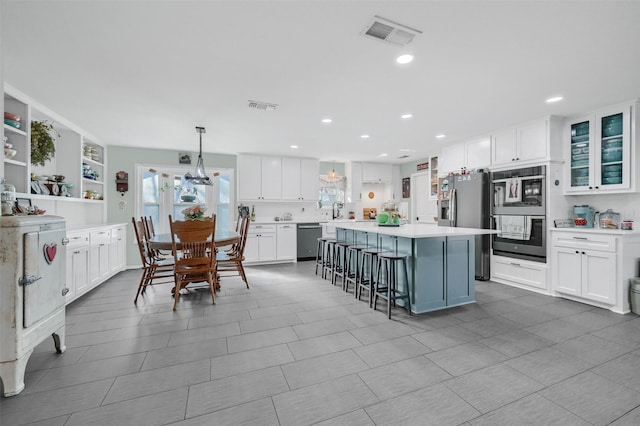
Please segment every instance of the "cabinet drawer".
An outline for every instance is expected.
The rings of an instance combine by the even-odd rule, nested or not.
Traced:
[[[115,228],[112,228],[111,231],[111,239],[117,239],[126,237],[126,228],[124,227],[119,227]]]
[[[75,247],[89,244],[89,232],[70,232],[67,236],[69,242],[67,247]]]
[[[524,261],[516,259],[505,258],[494,256],[494,267],[492,271],[492,277],[499,278],[532,287],[538,288],[542,290],[547,290],[547,283],[546,274],[547,268],[545,264]]]
[[[100,230],[90,231],[90,244],[95,245],[93,244],[107,243],[109,242],[111,233],[109,229],[104,229]]]
[[[616,252],[616,237],[609,235],[590,234],[578,233],[570,233],[553,233],[552,240],[554,246],[558,246],[574,248],[583,250],[587,249],[611,252]]]
[[[275,233],[276,231],[276,225],[273,225],[269,224],[267,225],[250,225],[249,229],[249,233],[252,234]]]

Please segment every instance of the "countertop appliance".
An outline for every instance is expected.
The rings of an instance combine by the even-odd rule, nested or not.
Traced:
[[[35,347],[52,334],[57,353],[65,352],[65,296],[68,291],[65,287],[66,279],[66,247],[67,242],[64,218],[55,216],[34,216],[13,216],[0,218],[0,265],[0,364],[0,376],[3,380],[5,396],[18,395],[24,388],[24,373],[29,358]]]
[[[317,239],[322,237],[322,226],[318,223],[299,223],[297,226],[297,260],[308,260],[315,259],[317,248]]]
[[[574,222],[577,227],[594,228],[594,208],[590,206],[586,205],[575,205],[573,209],[574,219],[584,219],[581,221],[576,221]]]
[[[462,227],[469,228],[490,229],[491,222],[490,183],[488,173],[476,173],[464,175],[452,176],[440,180],[440,191],[438,203],[438,226]],[[488,280],[490,276],[490,235],[485,235],[475,236],[475,278],[481,280]]]

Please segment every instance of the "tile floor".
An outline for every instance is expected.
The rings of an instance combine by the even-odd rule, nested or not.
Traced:
[[[389,322],[382,303],[377,312],[313,274],[313,262],[247,268],[252,289],[247,290],[238,278],[226,278],[216,306],[204,290],[182,297],[174,313],[168,284],[151,288],[136,308],[132,303],[140,271],[123,272],[67,308],[67,352],[57,356],[49,339],[38,347],[29,362],[25,391],[19,396],[0,399],[0,425],[66,425],[362,425],[636,425],[640,424],[640,318],[631,314],[624,316],[570,301],[540,295],[491,282],[477,282],[477,304],[411,317],[398,308]]]

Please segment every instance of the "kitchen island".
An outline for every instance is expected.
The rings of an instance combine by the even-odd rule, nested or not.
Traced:
[[[422,313],[475,302],[475,235],[494,234],[500,231],[484,229],[441,227],[431,224],[409,224],[398,226],[384,226],[373,223],[336,223],[336,236],[339,241],[373,247],[408,256],[408,284],[405,280],[403,274],[399,274],[399,287],[402,291],[408,287],[411,294],[411,312]],[[397,303],[403,304],[404,300]]]

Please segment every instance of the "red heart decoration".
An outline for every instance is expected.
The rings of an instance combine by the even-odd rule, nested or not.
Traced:
[[[56,255],[57,251],[57,244],[45,244],[44,247],[44,253],[47,263],[52,263]]]

